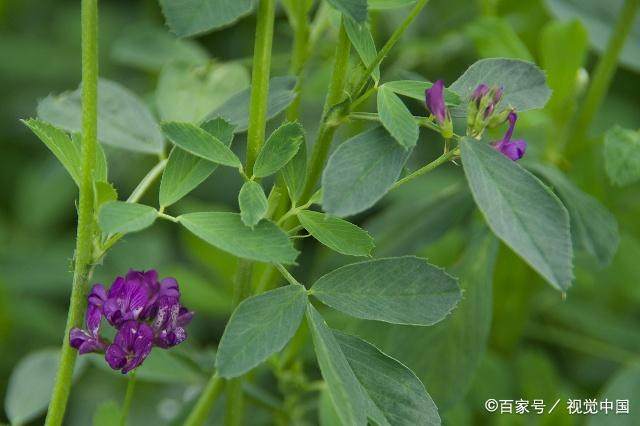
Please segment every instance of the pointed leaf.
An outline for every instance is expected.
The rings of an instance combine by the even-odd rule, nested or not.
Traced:
[[[241,162],[231,149],[210,133],[201,128],[189,123],[172,122],[162,123],[162,130],[170,141],[184,150],[192,154],[218,164],[234,167],[241,167]]]
[[[359,24],[352,19],[347,17],[344,21],[346,32],[353,46],[357,52],[364,66],[367,67],[374,62],[377,55],[377,52],[374,40],[367,23]],[[375,82],[378,83],[380,79],[380,72],[379,65],[373,69],[372,76]]]
[[[306,316],[311,333],[317,359],[323,377],[328,387],[329,394],[337,415],[344,425],[357,426],[365,426],[367,422],[366,414],[367,406],[367,400],[364,392],[331,330],[327,325],[322,317],[312,305],[308,304]]]
[[[160,0],[160,4],[167,23],[171,30],[177,35],[181,37],[185,37],[197,35],[229,25],[233,23],[243,16],[250,13],[254,4],[254,0]]]
[[[262,221],[252,229],[244,225],[239,214],[223,212],[202,212],[182,215],[178,217],[179,222],[184,225],[187,229],[210,244],[239,257],[264,262],[290,264],[294,263],[298,253],[285,233],[274,224],[266,220]]]
[[[204,181],[217,168],[217,164],[191,154],[178,147],[174,147],[170,154],[160,183],[159,200],[160,206],[165,207],[175,203],[194,189]],[[230,146],[233,136],[233,127],[222,119],[218,118],[207,122],[201,126],[205,130],[221,141],[224,145]]]
[[[383,417],[376,422],[381,425],[416,426],[420,425],[429,426],[441,425],[437,408],[422,383],[410,369],[398,361],[385,354],[369,343],[357,337],[335,331],[333,333],[358,380],[363,387],[370,401],[377,409],[376,414]]]
[[[440,321],[449,314],[461,298],[461,293],[456,279],[440,269],[417,257],[408,256],[394,258],[378,259],[352,264],[336,269],[317,280],[309,292],[327,305],[354,317],[398,324],[417,325],[431,325]]]
[[[384,85],[379,87],[377,95],[377,107],[380,118],[383,125],[400,145],[406,148],[412,148],[417,142],[419,134],[418,125],[412,114],[398,96]]]
[[[243,185],[239,193],[238,199],[241,215],[242,222],[249,227],[253,227],[266,215],[268,207],[268,202],[261,185],[254,181],[246,181]]]
[[[216,364],[219,375],[226,378],[237,377],[249,371],[264,361],[273,354],[282,350],[287,343],[293,336],[301,323],[307,304],[306,289],[300,285],[288,285],[244,300],[234,311],[226,327],[218,348]]]
[[[104,204],[100,210],[98,220],[100,227],[105,234],[122,233],[129,233],[139,231],[152,225],[156,220],[158,213],[156,209],[145,205],[120,201],[114,201]]]
[[[281,170],[282,179],[283,178],[291,199],[295,202],[297,202],[302,194],[304,187],[306,177],[307,163],[307,149],[306,144],[303,140],[296,154]]]
[[[332,249],[338,252],[346,255],[363,256],[370,256],[374,246],[374,241],[366,231],[347,221],[318,212],[306,210],[302,210],[297,215],[301,224],[311,235],[323,244]]]
[[[491,86],[503,87],[504,93],[500,106],[507,107],[511,106],[519,112],[544,107],[550,97],[551,92],[546,82],[545,74],[535,64],[517,59],[491,58],[479,60],[469,67],[462,76],[457,79],[449,88],[458,94],[462,101],[462,107],[466,107],[466,103],[477,86],[482,83]]]
[[[573,278],[572,267],[573,252],[569,227],[569,214],[558,198],[537,178],[484,142],[464,137],[460,143],[463,166],[473,196],[493,232],[519,255],[552,285],[560,290],[566,290],[570,285]]]
[[[378,127],[358,135],[344,142],[331,156],[323,173],[322,181],[323,191],[323,207],[328,213],[338,216],[349,216],[365,210],[372,206],[385,195],[398,178],[410,153],[398,144],[384,128]]]
[[[260,178],[268,176],[278,171],[290,161],[297,154],[300,145],[304,143],[305,137],[304,130],[298,122],[284,124],[274,131],[265,143],[258,156],[255,163],[253,172],[255,176]]]
[[[105,79],[100,79],[98,87],[98,138],[101,143],[128,150],[153,154],[157,154],[163,151],[163,138],[158,125],[146,105],[133,93],[119,84]],[[70,92],[66,92],[59,95],[50,95],[38,103],[38,117],[68,132],[77,133],[81,132],[81,89]]]

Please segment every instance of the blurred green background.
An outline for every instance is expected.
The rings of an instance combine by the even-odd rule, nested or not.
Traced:
[[[603,170],[600,141],[573,161],[569,175],[580,188],[599,199],[618,218],[620,245],[612,264],[602,269],[579,254],[576,258],[576,282],[565,297],[551,288],[504,246],[499,247],[493,283],[493,315],[487,353],[476,347],[479,364],[460,365],[460,371],[438,374],[438,354],[426,356],[438,338],[437,331],[412,330],[394,341],[385,327],[359,330],[416,371],[431,392],[447,425],[519,425],[640,424],[640,383],[640,372],[633,366],[640,358],[640,186],[611,187]],[[0,0],[0,401],[0,421],[8,422],[14,402],[5,396],[26,368],[40,367],[44,378],[53,372],[52,355],[60,343],[70,288],[74,237],[76,188],[61,166],[18,119],[35,116],[37,99],[77,87],[80,76],[79,1]],[[571,110],[604,44],[619,2],[540,0],[512,1],[431,0],[383,66],[383,78],[443,79],[449,84],[478,58],[502,56],[532,60],[544,67],[552,54],[581,53],[572,36],[549,40],[543,36],[551,24],[579,19],[565,34],[588,30],[590,46],[580,73],[570,75],[575,87],[545,110],[523,115],[518,131],[528,141],[532,158],[557,141],[563,113]],[[132,411],[131,424],[179,424],[213,367],[213,352],[230,311],[230,287],[237,261],[174,226],[162,223],[142,233],[128,236],[97,269],[94,281],[107,283],[130,268],[157,268],[162,276],[175,276],[180,281],[185,304],[197,312],[187,345],[148,360]],[[166,28],[156,0],[109,0],[100,4],[100,74],[133,90],[155,111],[156,91],[162,69],[177,57],[189,59],[204,67],[233,61],[249,70],[255,20],[250,15],[231,27],[192,40],[176,41]],[[377,254],[420,253],[441,266],[452,266],[468,246],[478,220],[466,194],[454,199],[440,197],[448,186],[460,183],[460,169],[452,166],[386,198],[382,206],[356,218],[376,236]],[[592,127],[592,137],[599,139],[614,124],[637,130],[640,114],[640,26],[637,21],[630,37],[634,47],[625,50],[610,91]],[[551,404],[558,398],[596,398],[615,393],[631,402],[630,416],[568,416],[565,409],[543,416],[488,415],[483,408],[485,399],[543,399]],[[67,420],[69,425],[88,425],[99,403],[123,398],[125,380],[92,361],[84,361],[71,397]],[[309,135],[314,134],[326,91],[336,30],[328,27],[312,53],[303,88],[302,120]],[[192,211],[199,206],[220,209],[237,209],[235,200],[241,181],[222,168],[176,207],[181,211]],[[257,370],[249,387],[249,425],[274,424],[284,394],[267,371]],[[155,159],[106,147],[111,177],[123,199],[154,164]],[[305,252],[295,273],[306,283],[334,266],[350,262],[306,241]],[[292,32],[282,11],[277,14],[272,74],[287,74]],[[406,9],[371,12],[371,26],[379,47],[406,13]],[[423,132],[413,163],[419,165],[439,151],[434,134]],[[316,424],[318,407],[312,394],[298,400],[299,424]],[[47,404],[38,380],[21,384]],[[41,424],[39,413],[20,413],[29,424]],[[337,135],[340,142],[362,125],[355,123]],[[488,248],[477,244],[467,256],[482,256]],[[157,190],[151,190],[143,202],[157,204]],[[319,377],[311,361],[305,371],[310,377]],[[212,424],[220,420],[221,403],[212,416]],[[424,114],[424,108],[416,102],[413,113]],[[346,326],[336,313],[335,324]]]

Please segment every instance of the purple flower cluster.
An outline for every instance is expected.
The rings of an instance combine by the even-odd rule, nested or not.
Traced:
[[[88,296],[88,304],[85,321],[87,330],[73,328],[70,332],[70,345],[81,354],[93,352],[104,352],[107,363],[114,369],[126,373],[141,365],[154,346],[165,349],[179,344],[185,340],[187,335],[184,327],[192,320],[193,313],[180,304],[180,294],[178,282],[173,278],[165,278],[159,281],[157,272],[153,269],[145,272],[130,270],[125,277],[117,277],[108,291],[102,284],[95,284]],[[100,328],[103,316],[117,331],[114,340],[111,344],[100,336]]]

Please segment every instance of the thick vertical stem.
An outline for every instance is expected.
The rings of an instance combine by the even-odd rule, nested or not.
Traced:
[[[252,175],[253,167],[258,154],[264,142],[266,128],[273,32],[275,15],[275,0],[260,0],[258,7],[252,73],[252,82],[247,142],[247,156],[245,169],[248,176]],[[190,426],[198,426],[204,424],[209,412],[220,392],[222,381],[215,374],[211,379],[186,422]],[[236,426],[242,424],[242,418],[243,396],[241,386],[242,377],[227,381],[227,414],[225,420],[225,425]],[[253,263],[242,258],[239,262],[236,278],[234,298],[234,307],[249,295],[252,277]]]
[[[67,321],[64,333],[58,368],[45,424],[49,426],[57,426],[62,424],[71,386],[72,375],[76,358],[76,351],[68,344],[68,338],[71,328],[81,325],[86,306],[85,299],[92,260],[93,231],[93,173],[96,154],[97,136],[97,95],[98,73],[97,35],[98,31],[98,7],[97,0],[82,0],[81,7],[82,51],[82,135],[81,158],[81,181],[79,187],[78,218],[74,273]]]
[[[297,76],[296,91],[296,97],[287,110],[287,121],[293,121],[297,120],[299,116],[300,96],[300,89],[302,86],[303,76],[303,72],[309,53],[309,39],[310,33],[309,24],[308,9],[302,4],[305,2],[299,2],[294,7],[293,13],[295,16],[290,16],[294,29],[294,33],[292,55],[290,70],[290,74]]]
[[[246,174],[251,177],[254,163],[265,139],[265,134],[267,114],[272,45],[275,10],[275,0],[261,0],[258,5],[252,76],[250,110],[247,140]]]
[[[576,116],[565,134],[563,141],[565,156],[569,158],[587,147],[587,137],[589,128],[604,99],[616,70],[619,56],[634,22],[635,15],[640,5],[640,0],[626,0],[621,10],[616,24],[612,32],[605,51],[596,65],[591,82],[584,99],[579,108]]]
[[[328,93],[325,101],[322,120],[312,152],[304,190],[302,197],[303,202],[307,200],[314,192],[329,152],[330,147],[335,133],[336,124],[328,122],[327,116],[333,106],[337,104],[343,99],[347,75],[350,50],[350,42],[343,23],[341,24],[338,43],[336,49],[334,65]]]

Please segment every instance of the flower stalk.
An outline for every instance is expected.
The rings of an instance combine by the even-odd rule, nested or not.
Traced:
[[[81,6],[82,68],[82,134],[81,157],[81,181],[79,187],[78,219],[74,270],[69,309],[54,386],[45,422],[46,426],[57,426],[62,424],[70,391],[73,371],[77,353],[68,343],[69,332],[73,328],[81,325],[86,306],[85,301],[93,256],[94,217],[93,173],[95,165],[97,138],[98,43],[98,0],[82,0]]]

